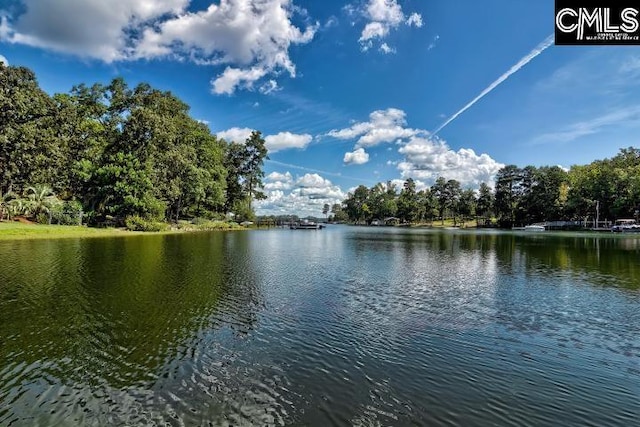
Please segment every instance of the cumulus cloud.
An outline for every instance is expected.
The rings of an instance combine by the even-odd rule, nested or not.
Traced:
[[[0,63],[6,65],[4,66],[8,66],[9,64],[8,60],[4,57],[5,56],[0,55]]]
[[[360,44],[363,51],[369,50],[374,44],[375,40],[380,41],[386,38],[391,31],[403,25],[412,26],[419,28],[423,26],[422,16],[417,13],[413,13],[407,18],[401,7],[396,0],[368,0],[366,7],[360,12],[368,21],[363,30],[359,39]],[[380,50],[385,53],[391,53],[393,49],[385,43],[380,45]]]
[[[363,147],[371,147],[386,143],[392,143],[399,147],[398,152],[405,157],[402,161],[388,163],[397,167],[403,179],[413,178],[421,189],[430,185],[440,176],[460,181],[463,186],[477,187],[483,182],[491,183],[499,169],[504,166],[486,154],[477,155],[473,149],[463,148],[457,151],[451,149],[444,140],[436,137],[425,130],[409,128],[405,112],[394,108],[379,110],[371,113],[367,122],[355,122],[348,128],[330,131],[328,135],[338,139],[348,140],[355,139],[356,145],[353,152],[345,154],[344,160],[345,164],[362,164],[368,162],[369,156]]]
[[[294,182],[293,177],[290,172],[283,173],[273,172],[265,178],[264,190],[268,192],[279,191],[284,191],[292,189]]]
[[[189,11],[190,0],[64,0],[22,0],[26,11],[22,15],[3,18],[0,35],[7,41],[97,59],[107,62],[160,58],[188,60],[201,64],[219,67],[225,66],[224,70],[212,80],[212,91],[217,94],[233,94],[238,88],[251,89],[261,79],[285,72],[295,78],[296,70],[288,52],[292,45],[310,43],[318,28],[318,24],[309,24],[302,29],[293,24],[292,18],[295,14],[308,21],[306,10],[293,5],[293,0],[220,0],[211,4],[204,10]],[[274,79],[259,87],[267,91],[276,89]]]
[[[178,16],[187,6],[190,0],[112,0],[108,2],[101,0],[22,0],[26,12],[15,19],[5,20],[5,37],[11,42],[87,57],[97,58],[107,62],[111,62],[124,59],[133,53],[135,41],[131,30],[143,28],[163,16]]]
[[[221,138],[227,141],[227,142],[231,142],[235,143],[242,144],[248,139],[253,131],[253,129],[247,128],[242,128],[234,127],[227,130],[223,131],[217,133],[217,137]]]
[[[405,160],[399,163],[398,167],[403,178],[412,178],[432,184],[439,176],[457,180],[465,186],[478,187],[482,182],[489,183],[493,181],[496,174],[505,165],[496,161],[487,154],[478,155],[471,149],[463,148],[457,151],[452,150],[445,141],[435,138],[412,137],[409,142],[401,147],[398,152],[405,156]]]
[[[407,138],[426,132],[414,129],[407,128],[406,115],[404,111],[394,108],[390,108],[386,110],[378,110],[371,113],[368,122],[356,122],[351,127],[339,130],[331,130],[328,135],[338,139],[348,140],[358,138],[356,148],[375,146],[384,143],[394,142],[400,139]]]
[[[282,132],[275,135],[269,135],[264,137],[265,141],[265,145],[269,152],[274,153],[278,151],[295,148],[302,149],[306,148],[314,138],[308,134],[294,134],[290,132]],[[247,128],[241,128],[235,127],[224,131],[218,132],[217,136],[227,141],[242,144],[248,139],[253,131],[253,129]]]
[[[359,148],[352,152],[345,153],[344,159],[343,160],[345,164],[349,165],[353,164],[354,165],[361,165],[366,164],[369,160],[369,154],[365,152],[364,148]]]
[[[295,134],[288,132],[281,132],[276,135],[272,135],[265,137],[265,144],[268,150],[273,153],[283,150],[294,148],[303,149],[307,147],[314,138],[308,134]]]
[[[268,175],[266,179],[265,190],[267,199],[254,202],[259,215],[275,215],[296,214],[302,216],[321,216],[324,204],[331,205],[342,202],[346,196],[340,187],[335,185],[329,180],[317,174],[311,173],[294,179],[289,172],[283,173],[275,172]]]

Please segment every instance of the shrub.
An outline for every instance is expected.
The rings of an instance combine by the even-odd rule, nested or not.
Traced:
[[[62,225],[81,225],[84,212],[81,203],[77,201],[68,201],[60,204],[54,205],[51,209],[52,222]]]
[[[164,231],[168,229],[168,225],[165,223],[146,219],[139,216],[131,216],[126,218],[125,222],[126,228],[132,231],[155,232]]]
[[[48,214],[44,213],[38,213],[35,218],[37,223],[39,224],[43,224],[45,225],[50,224],[50,219]]]

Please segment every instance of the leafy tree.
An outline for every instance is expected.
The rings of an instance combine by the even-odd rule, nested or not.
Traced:
[[[514,165],[508,165],[498,171],[496,178],[495,203],[495,211],[502,225],[510,227],[516,222],[516,210],[520,202],[521,196],[521,188],[522,170]]]
[[[35,75],[31,70],[23,67],[10,67],[0,64],[0,191],[6,192],[13,191],[21,193],[29,182],[33,182],[38,178],[48,177],[56,166],[54,161],[58,156],[55,139],[52,130],[53,104],[50,97],[39,88]]]
[[[3,193],[0,189],[0,221],[2,221],[6,218],[11,220],[11,203],[15,198],[15,194],[11,191]]]
[[[322,213],[326,216],[330,211],[331,208],[329,204],[324,204]]]
[[[447,190],[447,183],[446,179],[442,177],[438,177],[435,182],[431,189],[432,194],[437,204],[438,214],[441,219],[443,226],[444,222],[445,210],[449,202],[449,196]]]
[[[50,225],[51,221],[51,209],[56,205],[62,203],[55,196],[51,187],[41,184],[30,186],[26,189],[25,194],[27,198],[26,210],[37,218],[41,215],[46,215],[46,220]]]
[[[495,198],[493,193],[490,187],[485,183],[481,183],[479,190],[479,193],[476,210],[477,215],[481,216],[485,220],[485,224],[486,223],[492,212],[494,208]]]
[[[402,190],[399,195],[397,204],[398,206],[397,212],[399,217],[402,222],[413,222],[417,217],[418,206],[419,207],[415,181],[411,177],[405,181],[405,182]]]
[[[253,131],[251,135],[245,143],[245,162],[243,166],[242,175],[245,182],[246,192],[251,199],[262,200],[267,197],[261,190],[263,187],[262,179],[264,176],[263,168],[264,161],[269,159],[264,139],[260,131]]]
[[[476,212],[477,199],[475,193],[472,189],[466,189],[461,192],[460,197],[458,204],[458,211],[462,216],[462,220],[464,224],[466,218],[468,218],[475,214]]]
[[[224,164],[228,174],[227,180],[226,197],[226,209],[231,211],[238,202],[243,202],[248,198],[249,202],[254,199],[259,200],[267,198],[261,190],[263,186],[262,179],[264,176],[263,168],[264,160],[268,159],[265,142],[260,132],[254,131],[246,141],[242,144],[231,143],[227,145]]]
[[[344,209],[350,219],[357,223],[366,220],[364,205],[365,206],[369,198],[369,191],[367,187],[362,184],[355,189],[353,193],[349,193],[344,203]]]
[[[331,212],[333,216],[332,220],[335,222],[345,222],[349,220],[349,216],[347,214],[343,209],[342,205],[340,204],[334,204],[331,208]]]
[[[432,189],[428,189],[420,193],[420,203],[423,213],[424,219],[432,222],[434,218],[438,213],[438,202],[436,198]]]

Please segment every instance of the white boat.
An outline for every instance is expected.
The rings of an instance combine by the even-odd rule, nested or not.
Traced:
[[[534,224],[530,225],[528,225],[524,227],[524,230],[527,231],[536,232],[545,231],[546,229],[544,225]]]
[[[290,229],[294,230],[298,229],[305,230],[318,230],[324,228],[324,225],[319,224],[315,222],[306,220],[302,220],[302,221],[290,224]]]
[[[638,225],[634,219],[620,219],[615,221],[615,225],[611,229],[612,232],[640,232],[640,225]]]

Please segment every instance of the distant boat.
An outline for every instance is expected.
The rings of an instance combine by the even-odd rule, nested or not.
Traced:
[[[318,230],[324,228],[324,225],[316,223],[316,222],[306,220],[302,220],[302,221],[290,224],[290,229],[295,230],[299,229],[302,230]]]
[[[525,232],[526,231],[535,232],[545,231],[546,229],[544,225],[536,224],[531,224],[533,225],[528,225],[524,227]]]
[[[612,232],[640,232],[640,225],[638,225],[634,219],[620,219],[615,221],[615,225],[611,229]]]

